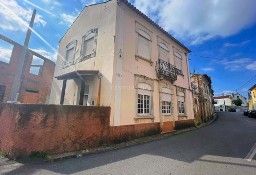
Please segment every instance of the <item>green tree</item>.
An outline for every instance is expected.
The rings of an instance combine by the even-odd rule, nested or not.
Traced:
[[[242,100],[238,98],[238,99],[232,101],[232,103],[236,105],[237,106],[241,106],[242,104]]]

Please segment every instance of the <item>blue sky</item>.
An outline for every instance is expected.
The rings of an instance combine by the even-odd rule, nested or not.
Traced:
[[[189,56],[190,60],[190,68],[191,72],[206,74],[212,77],[214,91],[216,95],[226,92],[232,92],[237,91],[243,95],[247,96],[248,89],[256,83],[256,12],[255,8],[256,4],[255,0],[188,0],[164,0],[154,1],[154,6],[150,0],[130,0],[134,5],[193,51]],[[37,8],[37,15],[34,27],[35,33],[31,37],[30,48],[55,61],[58,42],[75,19],[84,6],[103,1],[101,0],[4,0],[0,0],[0,33],[22,44],[24,40],[26,32],[26,26],[29,22],[33,8]],[[3,58],[8,54],[10,48],[0,44],[0,57]]]

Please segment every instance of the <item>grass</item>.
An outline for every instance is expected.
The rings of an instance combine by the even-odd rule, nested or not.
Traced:
[[[29,157],[34,158],[46,158],[47,154],[46,152],[40,151],[32,151],[29,156]]]

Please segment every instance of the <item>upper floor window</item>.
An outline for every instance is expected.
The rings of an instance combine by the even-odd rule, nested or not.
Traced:
[[[11,58],[12,52],[14,46],[8,42],[3,41],[5,40],[0,39],[0,53],[1,57],[0,58],[0,62],[3,62],[9,64]]]
[[[174,49],[175,64],[176,68],[178,69],[178,73],[182,74],[182,58],[181,54],[178,50]]]
[[[96,56],[96,52],[97,42],[98,29],[92,29],[86,33],[83,37],[82,42],[83,40],[81,51],[81,60],[83,60],[91,58]]]
[[[136,24],[137,40],[136,56],[140,57],[144,59],[151,60],[151,50],[152,38],[151,35],[153,34],[144,27],[137,23]]]
[[[159,42],[158,46],[159,48],[159,59],[164,60],[164,61],[169,62],[169,50],[168,46],[164,43],[163,42]]]
[[[77,45],[77,41],[73,41],[69,43],[66,47],[65,64],[64,62],[64,66],[65,65],[73,63],[75,55],[76,45]]]

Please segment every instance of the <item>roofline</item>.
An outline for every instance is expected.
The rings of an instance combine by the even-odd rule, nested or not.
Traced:
[[[152,20],[146,15],[143,13],[133,5],[126,0],[117,0],[121,2],[122,2],[127,5],[127,6],[138,14],[146,20],[151,24],[154,26],[166,35],[171,39],[173,40],[189,53],[192,51],[189,49],[179,41],[166,31],[156,23]]]
[[[249,89],[250,91],[254,89],[255,87],[256,89],[256,84],[254,85]]]
[[[117,0],[117,3],[122,2],[128,7],[138,14],[146,20],[151,24],[154,26],[166,35],[176,43],[179,45],[189,53],[191,53],[191,50],[189,49],[179,41],[166,31],[156,23],[138,9],[135,6],[128,2],[128,0]],[[59,41],[60,42],[69,30],[71,27],[81,14],[83,10],[87,7],[88,7],[101,4],[107,3],[113,0],[108,0],[108,1],[92,4],[84,7],[81,11],[77,17],[65,33],[61,38]]]
[[[81,10],[79,14],[73,22],[69,27],[62,37],[60,38],[59,43],[60,43],[63,38],[67,33],[70,29],[71,27],[81,14],[86,7],[95,6],[96,5],[108,3],[109,1],[113,1],[112,0],[108,0],[104,2],[95,3],[87,6],[84,6],[82,10]]]

